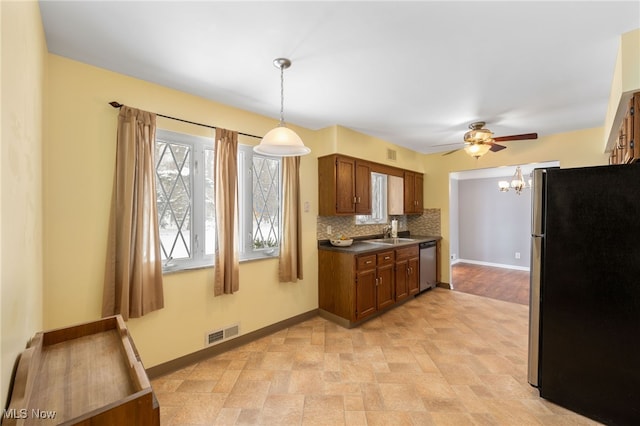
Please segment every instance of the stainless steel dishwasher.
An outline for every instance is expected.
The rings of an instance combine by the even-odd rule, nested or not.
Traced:
[[[420,255],[420,283],[419,288],[420,292],[436,287],[436,241],[431,241],[427,242],[419,243]]]

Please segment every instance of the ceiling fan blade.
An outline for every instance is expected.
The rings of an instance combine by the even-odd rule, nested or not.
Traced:
[[[462,149],[463,148],[459,149],[458,149],[447,152],[441,155],[444,156],[449,155],[458,151]]]
[[[511,136],[495,137],[493,139],[494,141],[501,142],[519,140],[526,140],[537,139],[538,137],[537,133],[526,133],[528,134],[512,135]]]
[[[497,152],[501,150],[506,148],[506,146],[500,145],[495,143],[491,143],[490,151],[495,152]]]

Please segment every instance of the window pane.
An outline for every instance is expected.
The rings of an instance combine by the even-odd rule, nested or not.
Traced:
[[[387,175],[373,172],[371,174],[371,194],[372,210],[371,215],[355,215],[355,224],[378,224],[387,222]]]
[[[190,169],[192,152],[189,146],[157,140],[155,145],[156,153],[156,181],[158,216],[160,232],[161,248],[161,255],[163,260],[171,258],[178,259],[191,257],[191,201],[192,193]]]
[[[205,157],[205,222],[205,254],[210,255],[214,253],[215,247],[215,203],[214,180],[214,151],[211,149],[205,149],[204,153]]]
[[[253,249],[265,249],[274,248],[279,246],[280,206],[280,160],[256,155],[253,155],[252,171],[253,183]]]

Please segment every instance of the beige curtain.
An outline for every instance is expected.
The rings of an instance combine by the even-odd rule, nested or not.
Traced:
[[[215,272],[214,295],[229,294],[239,290],[239,258],[237,246],[237,156],[238,136],[237,132],[217,128],[215,138],[215,161],[214,165],[215,187],[215,206],[217,245],[215,253]]]
[[[300,166],[300,157],[284,157],[283,160],[283,225],[282,240],[280,246],[279,269],[279,278],[280,282],[295,282],[299,279],[303,279],[302,258],[302,222],[301,222],[299,172]]]
[[[162,272],[156,202],[154,148],[155,140],[156,118],[155,114],[128,107],[122,105],[118,118],[116,165],[113,190],[105,275],[102,313],[104,317],[120,313],[124,319],[140,317],[164,306]]]

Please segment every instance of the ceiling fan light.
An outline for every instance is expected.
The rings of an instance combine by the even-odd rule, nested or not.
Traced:
[[[467,145],[464,149],[467,154],[473,157],[478,158],[479,158],[485,154],[490,150],[490,145],[486,144],[478,143],[474,143]]]
[[[486,129],[473,129],[465,133],[464,137],[464,141],[472,143],[488,142],[492,140],[492,134],[493,134],[490,130]]]
[[[261,140],[260,144],[253,148],[254,152],[264,155],[282,157],[307,155],[311,151],[310,148],[306,147],[300,137],[292,130],[285,126],[278,126],[267,133]]]

